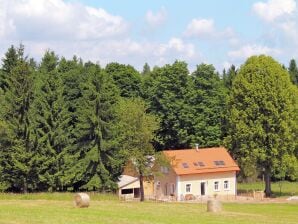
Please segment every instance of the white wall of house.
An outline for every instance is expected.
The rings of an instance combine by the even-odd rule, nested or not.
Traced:
[[[179,176],[179,180],[177,189],[179,189],[179,192],[177,192],[178,200],[181,198],[181,195],[191,194],[195,196],[201,196],[202,194],[201,190],[202,186],[200,185],[205,185],[205,196],[213,196],[218,195],[222,196],[229,195],[236,195],[236,171],[230,172],[221,172],[205,174],[199,174],[183,175]]]

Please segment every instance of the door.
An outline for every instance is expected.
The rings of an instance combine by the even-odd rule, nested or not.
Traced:
[[[205,182],[201,182],[200,186],[201,188],[201,196],[204,196],[206,193],[206,188],[205,190],[206,185]]]

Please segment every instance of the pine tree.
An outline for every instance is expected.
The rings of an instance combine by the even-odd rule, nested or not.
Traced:
[[[9,172],[11,189],[20,190],[25,192],[29,189],[34,189],[37,179],[35,167],[34,165],[36,157],[34,150],[34,139],[32,127],[32,123],[30,117],[31,108],[33,97],[33,81],[32,74],[33,72],[23,55],[23,49],[18,49],[18,61],[15,67],[10,72],[7,82],[7,87],[4,95],[4,99],[1,103],[1,117],[7,123],[8,132],[12,134],[9,141],[12,143],[9,154],[10,154],[11,164],[12,168]]]
[[[63,177],[64,161],[63,157],[66,147],[71,144],[69,136],[70,131],[69,127],[70,115],[66,106],[63,95],[64,89],[62,80],[57,70],[58,58],[54,52],[47,51],[42,60],[36,79],[35,98],[33,106],[34,110],[33,117],[35,121],[35,129],[37,140],[37,150],[39,154],[38,166],[39,180],[39,190],[47,190],[49,189],[54,190],[63,189],[63,183],[62,181]]]
[[[12,45],[5,54],[5,56],[2,60],[3,64],[2,68],[0,71],[0,88],[4,90],[7,88],[8,84],[7,82],[8,82],[9,75],[10,75],[14,67],[16,67],[18,59],[18,56],[17,49]]]
[[[119,163],[116,158],[117,156],[117,149],[110,147],[110,143],[112,134],[110,130],[114,115],[113,108],[119,97],[119,93],[112,81],[99,66],[88,64],[87,69],[88,73],[86,74],[88,78],[87,82],[82,85],[83,94],[78,109],[78,122],[74,132],[76,140],[76,147],[69,149],[68,154],[69,156],[67,162],[70,169],[66,170],[66,183],[73,186],[76,191],[80,188],[94,189],[115,189],[115,181],[116,181],[120,171],[119,166],[118,168]]]
[[[293,83],[294,84],[298,86],[298,69],[296,63],[296,62],[293,58],[290,62],[288,70],[291,78],[291,80]]]

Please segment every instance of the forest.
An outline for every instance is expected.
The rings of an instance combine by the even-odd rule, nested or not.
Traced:
[[[69,60],[49,50],[45,52],[39,63],[25,53],[23,44],[9,47],[3,57],[0,74],[0,191],[12,192],[75,191],[82,189],[104,191],[113,191],[125,163],[133,156],[139,159],[142,165],[144,157],[163,150],[192,148],[197,143],[200,147],[225,146],[240,166],[239,181],[254,180],[264,174],[266,181],[287,179],[293,181],[298,180],[298,68],[294,59],[284,66],[269,56],[251,56],[239,69],[232,65],[229,69],[218,72],[213,65],[201,63],[191,73],[186,62],[177,60],[173,64],[151,67],[146,63],[141,72],[132,66],[113,62],[104,67],[89,61],[85,62],[76,56]]]

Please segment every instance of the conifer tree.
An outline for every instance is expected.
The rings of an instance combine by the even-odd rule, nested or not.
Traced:
[[[42,59],[42,61],[36,78],[36,82],[33,119],[35,120],[35,129],[37,141],[37,150],[39,154],[39,189],[48,190],[49,188],[52,190],[63,190],[63,171],[64,165],[63,154],[67,146],[71,144],[69,136],[70,134],[69,122],[70,118],[70,114],[64,100],[63,93],[64,91],[62,79],[57,70],[58,61],[58,57],[52,52],[47,51]]]
[[[110,145],[112,134],[110,129],[114,118],[114,105],[117,101],[119,96],[119,92],[113,82],[98,65],[89,65],[87,67],[87,72],[86,74],[88,78],[86,83],[82,84],[82,88],[83,94],[78,107],[78,122],[74,132],[76,143],[75,147],[71,148],[67,152],[69,156],[66,162],[69,168],[66,172],[66,182],[77,190],[81,188],[85,188],[94,190],[99,189],[97,190],[115,189],[115,181],[116,181],[120,171],[119,167],[119,161],[117,161],[117,150]]]
[[[8,77],[7,78],[7,86],[1,104],[1,119],[6,122],[7,132],[11,133],[10,140],[11,144],[9,151],[11,162],[11,170],[9,171],[11,184],[10,182],[11,189],[20,190],[26,193],[29,188],[34,190],[37,179],[36,171],[35,169],[36,155],[34,149],[34,138],[30,113],[33,99],[33,78],[32,76],[33,72],[26,59],[24,56],[24,47],[21,45],[17,52],[18,59],[16,65],[12,68]]]

